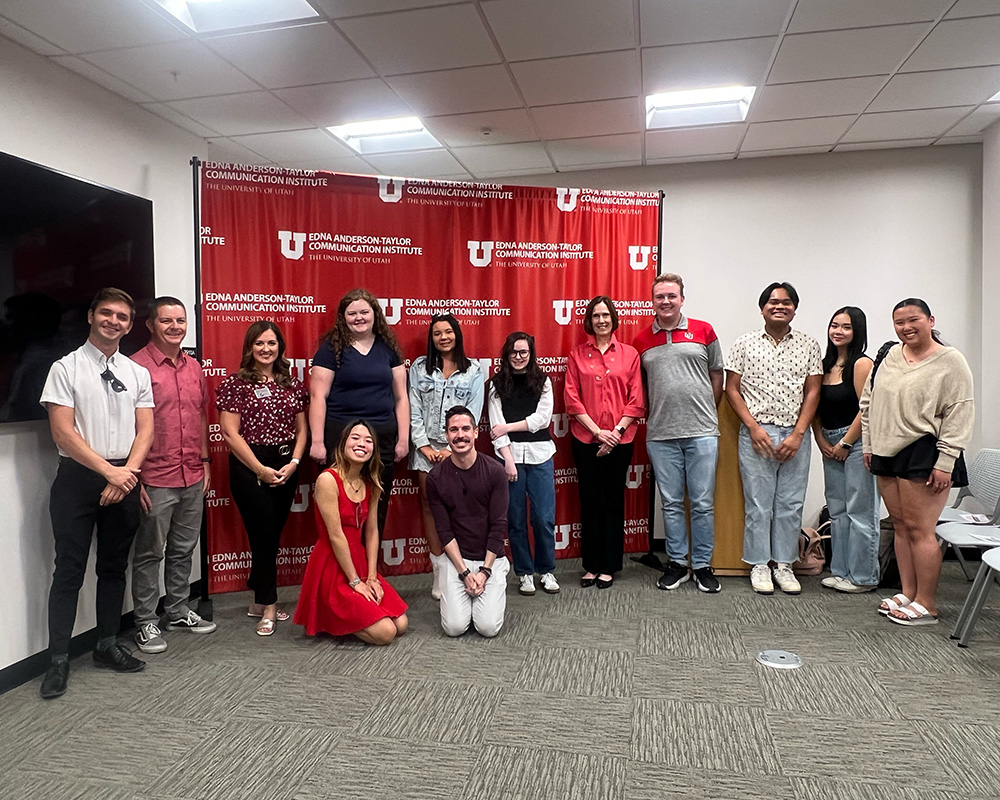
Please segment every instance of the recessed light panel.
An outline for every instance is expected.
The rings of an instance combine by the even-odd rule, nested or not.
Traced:
[[[351,123],[331,127],[327,129],[358,153],[367,154],[438,148],[443,147],[425,128],[421,120],[416,117],[401,118]]]
[[[320,15],[304,0],[152,0],[194,32],[211,32],[281,22],[315,18]]]
[[[646,129],[654,129],[730,123],[745,121],[756,87],[752,86],[736,86],[668,92],[646,96]]]

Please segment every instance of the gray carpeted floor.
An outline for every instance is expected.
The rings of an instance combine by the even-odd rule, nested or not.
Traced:
[[[215,800],[410,798],[441,800],[725,798],[769,797],[850,800],[1000,798],[1000,590],[996,590],[968,650],[961,650],[947,638],[968,586],[955,564],[946,564],[942,582],[942,625],[914,630],[893,625],[875,613],[875,595],[843,595],[820,588],[818,578],[806,579],[801,597],[752,595],[747,579],[723,578],[721,595],[703,595],[689,583],[672,592],[658,591],[653,571],[630,564],[609,591],[579,589],[577,561],[559,563],[562,594],[524,598],[509,588],[507,624],[497,639],[443,637],[426,575],[393,580],[411,607],[411,633],[388,648],[369,648],[353,640],[308,639],[289,621],[268,640],[255,636],[243,594],[215,597],[217,633],[207,636],[168,632],[169,652],[149,657],[145,673],[121,676],[93,669],[88,656],[73,663],[68,694],[52,702],[38,699],[38,680],[0,697],[0,798]],[[754,653],[763,648],[791,649],[806,660],[800,670],[769,670],[754,662]],[[281,591],[290,612],[298,589]]]

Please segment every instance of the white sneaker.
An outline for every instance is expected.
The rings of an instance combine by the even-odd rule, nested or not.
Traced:
[[[552,594],[559,593],[560,587],[555,577],[552,573],[545,573],[540,576],[540,582],[544,591],[547,593]]]
[[[774,591],[770,568],[765,564],[760,564],[753,567],[750,576],[753,591],[759,594],[771,595]]]
[[[528,575],[520,576],[519,581],[519,593],[523,595],[534,595],[536,591],[534,583],[534,576],[530,574]]]
[[[828,588],[837,589],[838,587],[844,579],[839,576],[831,575],[821,580],[821,586]]]
[[[154,622],[148,622],[139,626],[136,633],[135,638],[137,645],[142,652],[151,654],[162,653],[167,649],[167,643],[162,637],[159,627]]]
[[[789,564],[779,564],[775,568],[773,573],[774,581],[784,593],[789,594],[796,595],[801,593],[801,586]]]
[[[833,588],[844,593],[865,593],[873,591],[878,587],[875,585],[861,585],[855,584],[846,578],[842,578],[838,584]]]

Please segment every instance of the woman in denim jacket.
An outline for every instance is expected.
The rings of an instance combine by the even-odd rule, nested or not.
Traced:
[[[424,527],[434,574],[433,597],[440,600],[439,578],[442,565],[447,558],[440,543],[426,496],[426,477],[434,465],[450,456],[444,430],[446,412],[453,406],[462,405],[470,409],[478,420],[481,415],[484,399],[484,377],[479,364],[465,356],[461,327],[452,314],[433,315],[428,333],[427,354],[416,359],[409,370],[410,432],[412,448],[409,465],[417,474]]]

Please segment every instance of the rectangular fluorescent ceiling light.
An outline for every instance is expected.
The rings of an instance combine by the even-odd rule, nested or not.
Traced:
[[[438,148],[442,146],[425,128],[421,120],[416,117],[400,118],[358,122],[326,128],[332,133],[360,154],[369,154]]]
[[[996,102],[1000,102],[1000,92],[997,92],[997,93],[988,99],[987,102],[992,103]]]
[[[319,16],[315,9],[305,0],[152,0],[194,32],[211,32],[245,27],[315,18]]]
[[[646,97],[646,129],[654,129],[730,123],[744,121],[756,89],[754,86],[735,86],[705,89],[678,91],[653,94]]]

